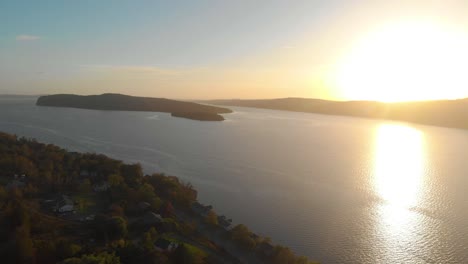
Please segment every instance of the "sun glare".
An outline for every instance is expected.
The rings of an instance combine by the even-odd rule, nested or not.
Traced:
[[[417,205],[420,190],[424,174],[424,147],[423,134],[417,130],[403,125],[385,124],[379,127],[377,132],[374,168],[374,183],[377,194],[388,204],[394,206],[407,208]]]
[[[348,100],[373,100],[389,102],[440,99],[452,99],[468,97],[468,75],[465,71],[468,67],[468,38],[466,32],[435,23],[423,22],[408,22],[385,26],[362,39],[343,60],[339,65],[336,74],[336,84],[342,97]]]

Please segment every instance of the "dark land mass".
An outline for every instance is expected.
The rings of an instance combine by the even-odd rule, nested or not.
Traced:
[[[218,105],[249,107],[289,111],[314,113],[332,115],[338,115],[392,120],[401,121],[436,126],[455,128],[468,129],[468,99],[427,101],[410,102],[388,103],[369,101],[332,101],[316,99],[296,98],[285,98],[281,99],[247,100],[218,100],[202,101],[206,103]]]
[[[228,263],[311,264],[309,259],[297,256],[288,248],[274,244],[268,239],[252,233],[245,225],[232,225],[232,221],[224,216],[218,216],[212,207],[197,203],[197,192],[191,184],[182,182],[177,177],[156,173],[145,176],[140,164],[127,164],[100,154],[70,152],[50,144],[44,144],[0,132],[0,262],[7,264],[14,263],[31,264],[38,263],[87,264],[91,263],[114,264],[138,263],[145,264],[203,264]]]
[[[142,111],[161,112],[172,113],[173,116],[182,117],[202,121],[223,121],[224,119],[220,114],[232,113],[230,109],[206,105],[196,103],[173,100],[162,98],[137,97],[118,94],[108,94],[84,96],[65,94],[57,94],[59,95],[40,96],[37,101],[37,106],[66,107],[97,110],[128,111]]]
[[[192,119],[200,121],[225,121],[224,117],[220,115],[215,113],[201,112],[174,112],[170,114],[172,115],[171,116],[183,118]]]

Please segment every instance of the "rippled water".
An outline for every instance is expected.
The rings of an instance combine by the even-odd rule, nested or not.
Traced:
[[[233,218],[236,223],[245,223],[255,231],[323,263],[468,263],[468,131],[354,118],[242,108],[234,108],[235,113],[226,115],[227,121],[206,123],[170,117],[168,114],[141,112],[109,112],[59,108],[35,107],[33,99],[0,99],[0,130],[60,145],[71,150],[102,153],[126,161],[142,163],[147,172],[160,171],[176,175],[196,186],[201,201],[215,206],[219,212]]]

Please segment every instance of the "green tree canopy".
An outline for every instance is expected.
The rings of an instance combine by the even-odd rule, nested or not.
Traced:
[[[116,256],[113,252],[112,254],[105,252],[102,253],[98,254],[84,255],[79,258],[70,258],[65,260],[60,263],[62,264],[120,264],[120,258]]]

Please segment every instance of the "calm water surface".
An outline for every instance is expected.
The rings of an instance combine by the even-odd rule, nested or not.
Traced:
[[[163,113],[95,111],[60,108],[35,107],[35,99],[0,99],[0,131],[36,138],[42,142],[53,143],[74,151],[97,152],[130,162],[140,162],[147,172],[158,171],[175,175],[194,184],[203,203],[212,204],[220,214],[225,214],[238,223],[245,223],[253,230],[323,263],[468,263],[468,131],[353,118],[233,107],[235,113],[226,115],[226,122],[201,122],[175,118]]]

